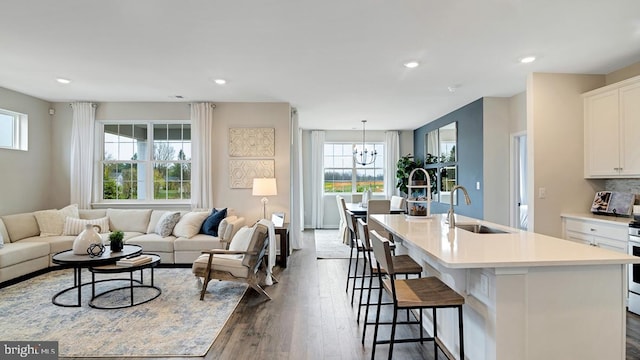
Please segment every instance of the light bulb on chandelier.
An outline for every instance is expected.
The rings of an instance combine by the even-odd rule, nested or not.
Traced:
[[[365,125],[368,120],[362,120],[363,126],[362,144],[362,148],[360,151],[355,145],[353,151],[353,156],[356,163],[360,165],[365,166],[374,163],[377,155],[377,152],[374,147],[371,151],[366,148],[365,139]]]

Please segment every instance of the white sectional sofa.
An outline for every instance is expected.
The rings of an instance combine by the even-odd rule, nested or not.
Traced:
[[[163,264],[190,264],[200,255],[202,250],[227,248],[233,236],[245,223],[245,219],[234,214],[233,210],[227,210],[227,216],[219,223],[217,236],[198,233],[204,212],[180,212],[180,220],[170,235],[164,237],[155,232],[158,221],[167,210],[141,209],[100,209],[84,210],[77,210],[79,219],[87,219],[104,224],[108,220],[108,230],[104,228],[101,235],[107,244],[109,232],[119,230],[125,233],[125,244],[142,245],[143,251],[158,254]],[[70,249],[76,236],[72,235],[49,234],[42,232],[37,217],[38,212],[0,216],[0,234],[4,239],[4,245],[0,250],[0,283],[57,265],[52,263],[51,258],[55,253]]]

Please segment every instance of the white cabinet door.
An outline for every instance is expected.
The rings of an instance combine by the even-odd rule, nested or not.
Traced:
[[[619,123],[619,97],[618,88],[584,98],[585,124],[585,177],[594,177],[615,176],[619,175],[620,134]]]
[[[620,125],[621,143],[620,166],[621,168],[620,175],[631,176],[640,176],[640,83],[623,87],[619,89],[620,105]]]

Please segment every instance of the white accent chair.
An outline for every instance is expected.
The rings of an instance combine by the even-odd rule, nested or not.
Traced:
[[[390,203],[390,208],[395,209],[403,209],[404,205],[404,198],[400,196],[394,196],[391,196]]]

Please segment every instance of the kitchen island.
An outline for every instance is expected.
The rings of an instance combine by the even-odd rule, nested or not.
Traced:
[[[640,263],[640,258],[599,248],[456,215],[456,228],[450,229],[445,215],[435,215],[430,218],[409,218],[404,215],[373,215],[372,219],[392,233],[398,243],[397,253],[406,252],[422,265],[427,275],[437,276],[467,299],[464,308],[465,354],[467,359],[523,360],[528,359],[625,359],[626,333],[626,263]],[[456,315],[454,311],[442,310],[438,313],[438,333],[449,349],[458,354]],[[425,317],[427,331],[431,327],[429,315]],[[473,228],[484,233],[472,233]]]

